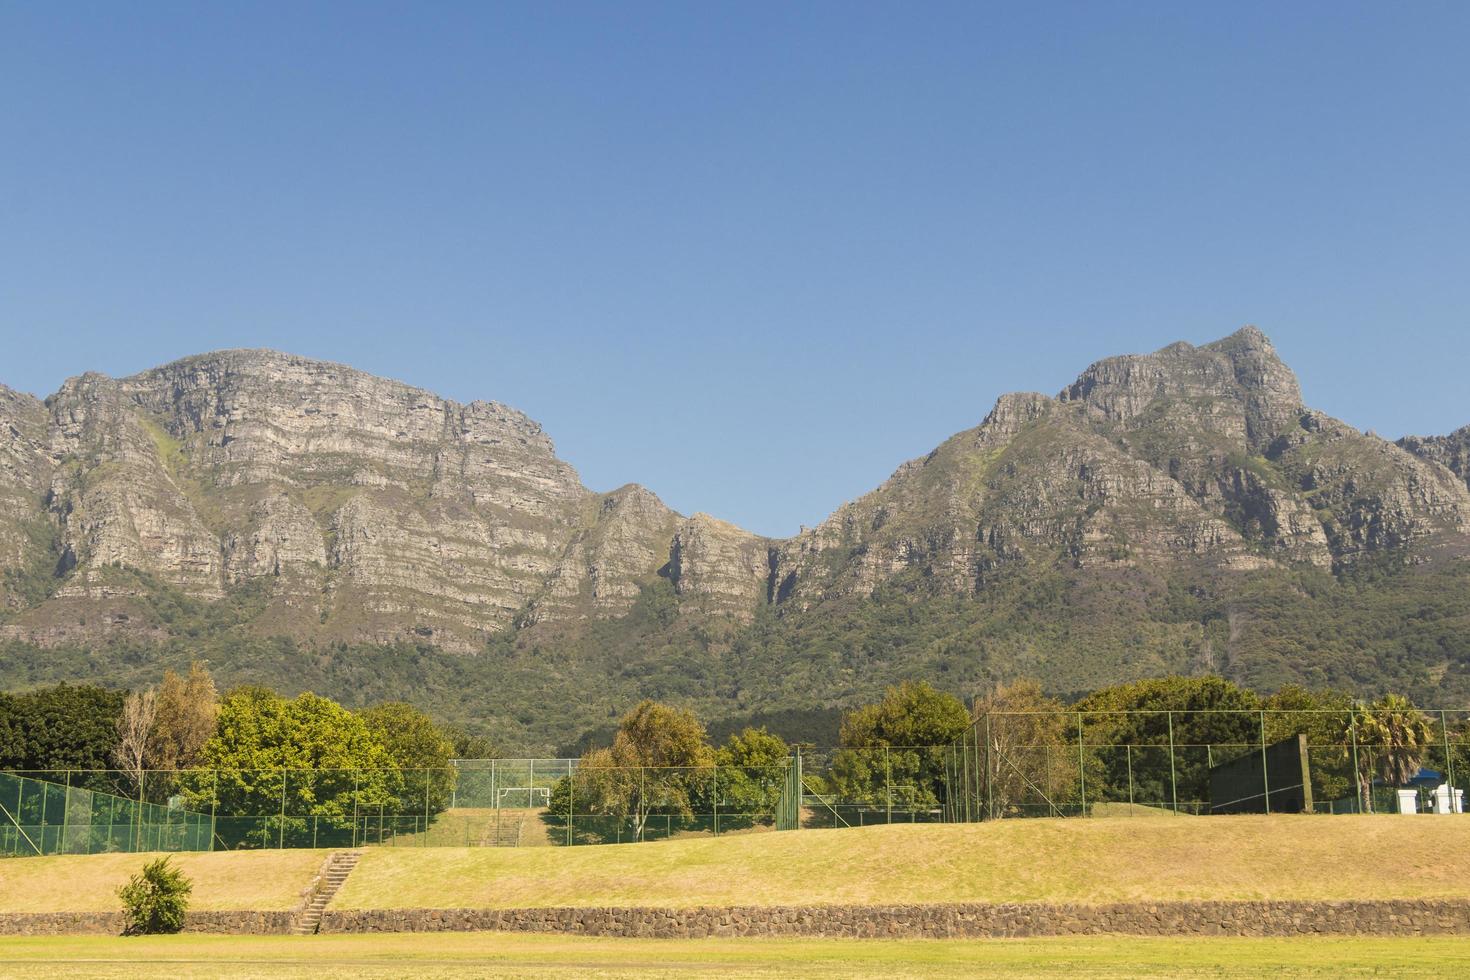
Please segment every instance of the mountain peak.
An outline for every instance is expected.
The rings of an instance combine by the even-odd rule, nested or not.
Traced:
[[[1059,400],[1084,402],[1093,413],[1110,422],[1129,424],[1175,400],[1234,402],[1238,409],[1231,412],[1252,448],[1260,448],[1293,423],[1301,411],[1302,397],[1296,377],[1277,355],[1267,336],[1255,326],[1247,326],[1226,337],[1200,347],[1180,341],[1148,354],[1123,355],[1104,359],[1091,365],[1074,383],[1058,395]]]

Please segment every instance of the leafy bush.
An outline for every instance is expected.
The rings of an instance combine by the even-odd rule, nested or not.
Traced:
[[[130,935],[168,933],[178,932],[183,926],[192,884],[179,868],[172,865],[170,857],[166,856],[146,864],[141,874],[132,876],[127,884],[117,890],[123,902],[126,922],[125,933]]]

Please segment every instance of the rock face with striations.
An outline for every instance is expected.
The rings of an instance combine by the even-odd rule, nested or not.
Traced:
[[[1261,332],[1250,326],[1218,342],[1100,360],[1057,395],[1005,394],[977,427],[958,433],[816,527],[784,540],[768,540],[702,514],[684,519],[636,484],[601,495],[585,488],[536,422],[493,401],[462,404],[342,366],[266,351],[227,351],[190,358],[127,378],[81,375],[44,402],[0,387],[0,634],[48,644],[124,634],[147,640],[163,629],[158,597],[177,593],[205,603],[244,602],[252,631],[312,641],[425,642],[453,651],[474,651],[505,629],[619,616],[663,577],[687,614],[749,618],[763,605],[803,608],[837,597],[869,595],[903,575],[955,596],[976,595],[1005,567],[1031,563],[1081,570],[1203,568],[1220,574],[1299,565],[1339,571],[1368,554],[1393,551],[1418,559],[1470,553],[1469,429],[1444,437],[1386,442],[1306,408],[1295,378]]]
[[[43,560],[25,553],[27,528],[44,524],[57,539],[50,563],[63,571],[50,602],[17,618],[9,634],[56,640],[86,632],[71,614],[84,599],[98,607],[91,625],[137,625],[145,614],[129,600],[159,585],[213,601],[233,588],[254,583],[270,594],[261,629],[317,638],[384,642],[427,639],[452,649],[474,649],[524,611],[568,616],[620,612],[667,560],[676,516],[642,487],[599,496],[585,489],[536,422],[496,402],[458,403],[338,365],[264,351],[228,351],[188,359],[121,380],[91,374],[70,381],[44,405],[7,391],[3,492],[23,517],[0,528],[8,564]]]

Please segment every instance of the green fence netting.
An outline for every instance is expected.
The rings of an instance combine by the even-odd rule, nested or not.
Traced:
[[[211,850],[213,834],[209,815],[187,809],[179,797],[160,803],[131,799],[81,786],[0,772],[0,854],[19,856],[113,852]]]

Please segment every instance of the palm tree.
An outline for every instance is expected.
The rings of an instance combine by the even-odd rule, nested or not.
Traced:
[[[1375,775],[1389,786],[1400,787],[1408,783],[1417,774],[1432,736],[1432,730],[1428,718],[1401,695],[1389,694],[1370,705],[1359,707],[1352,716],[1350,726],[1355,729],[1359,758],[1357,778],[1365,812],[1373,812],[1371,788]]]

